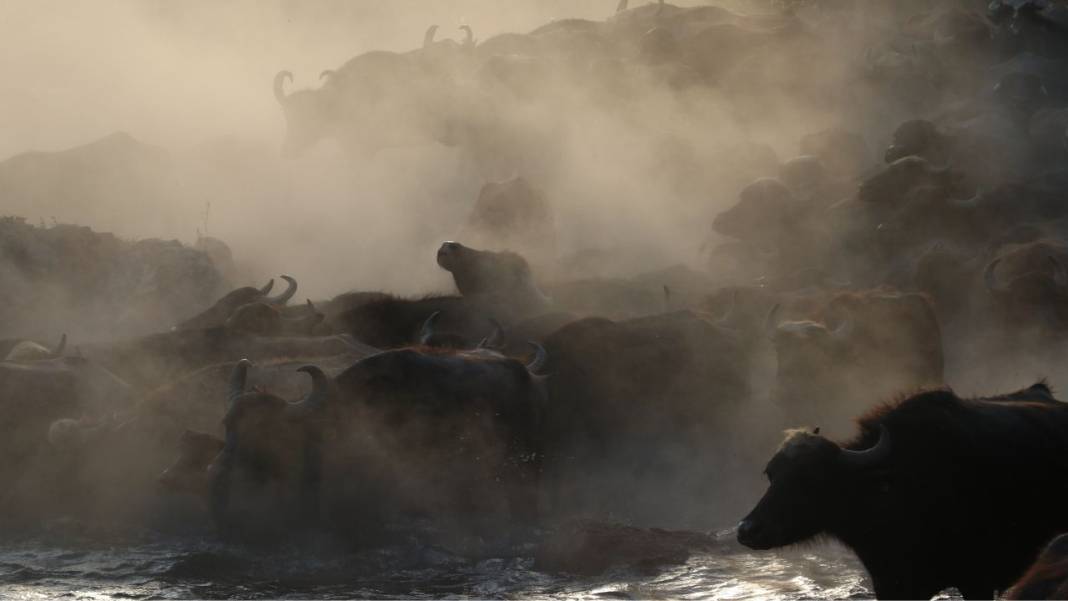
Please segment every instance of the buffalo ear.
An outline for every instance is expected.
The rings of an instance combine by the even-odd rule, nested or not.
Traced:
[[[812,432],[813,435],[819,435],[820,433],[820,426],[819,428],[818,426],[814,428]]]

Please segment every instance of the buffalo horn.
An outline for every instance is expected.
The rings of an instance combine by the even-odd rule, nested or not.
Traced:
[[[529,341],[528,343],[534,350],[534,357],[526,366],[527,370],[532,373],[538,373],[544,368],[548,358],[546,350],[539,344],[537,342]]]
[[[778,318],[777,320],[778,313],[781,307],[781,304],[776,304],[768,312],[765,322],[765,331],[769,337],[773,337],[778,327]]]
[[[274,283],[274,279],[272,277],[263,287],[258,290],[259,296],[265,296],[270,293],[273,287]]]
[[[502,347],[504,343],[504,331],[502,326],[497,320],[490,318],[489,320],[493,328],[492,332],[486,337],[481,340],[478,345],[478,348],[483,349],[498,349]]]
[[[858,468],[866,468],[875,467],[879,465],[887,459],[891,450],[891,441],[889,433],[886,427],[880,424],[879,429],[880,435],[878,440],[875,445],[870,448],[865,450],[857,451],[846,449],[842,449],[841,458],[842,462],[848,466]]]
[[[54,348],[50,354],[52,358],[56,358],[61,357],[65,349],[67,342],[67,335],[65,332],[61,337],[60,341]]]
[[[984,281],[987,288],[991,293],[999,294],[1007,291],[1003,287],[999,287],[996,279],[995,270],[1001,259],[999,258],[990,262],[987,266],[984,272]]]
[[[314,410],[319,409],[325,406],[329,393],[329,383],[326,374],[317,365],[306,365],[299,368],[297,371],[309,374],[312,380],[312,390],[300,403],[300,408],[308,410]]]
[[[463,25],[457,28],[465,32],[465,37],[462,43],[465,47],[473,46],[474,42],[473,29],[468,25]]]
[[[297,283],[295,279],[287,275],[281,275],[280,277],[287,282],[287,289],[279,295],[274,297],[265,298],[264,301],[269,304],[283,306],[295,295],[297,288]]]
[[[844,319],[834,330],[830,331],[833,338],[839,341],[844,341],[849,339],[855,328],[855,321],[851,316]]]
[[[242,395],[245,389],[248,369],[252,364],[246,357],[237,362],[231,374],[229,384],[229,393],[228,395],[229,403],[233,403],[235,399]]]
[[[429,316],[424,322],[421,327],[418,339],[419,343],[423,345],[429,344],[435,332],[435,327],[440,315],[440,311],[436,311]]]
[[[278,102],[284,104],[287,99],[287,97],[284,91],[284,84],[287,77],[291,82],[293,78],[292,72],[287,71],[280,71],[274,76],[273,84],[274,96]]]

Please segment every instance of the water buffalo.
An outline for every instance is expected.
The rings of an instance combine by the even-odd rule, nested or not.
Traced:
[[[776,352],[777,368],[774,395],[789,417],[806,421],[817,420],[823,425],[836,425],[835,416],[857,410],[854,403],[865,398],[888,398],[902,391],[927,386],[937,386],[943,383],[944,357],[939,323],[929,300],[921,294],[876,289],[862,292],[846,292],[833,295],[812,319],[778,322],[776,308],[769,314],[768,325]]]
[[[320,368],[309,364],[298,369],[311,377],[313,390],[296,403],[260,390],[246,391],[246,380],[251,363],[246,359],[237,363],[231,376],[224,422],[225,435],[223,448],[208,468],[211,512],[217,526],[224,535],[245,533],[269,524],[301,523],[318,518],[319,476],[322,462],[321,435],[330,383]]]
[[[1068,275],[1064,267],[1068,258],[1068,248],[1063,241],[1045,239],[1007,247],[988,263],[984,271],[984,281],[996,311],[1000,313],[1002,327],[1012,331],[1021,329],[1047,335],[1062,333],[1068,324],[1068,315],[1064,311],[1065,301],[1068,296]]]
[[[555,257],[556,247],[556,234],[552,210],[543,192],[529,183],[523,178],[518,176],[510,180],[486,183],[481,190],[464,227],[464,238],[479,245],[513,249],[538,264],[542,264]]]
[[[916,156],[906,156],[890,163],[880,171],[864,180],[860,186],[857,197],[861,202],[884,206],[898,203],[911,191],[917,188],[927,186],[953,192],[960,191],[961,174],[946,167],[936,167],[923,158]]]
[[[238,307],[225,322],[225,326],[228,330],[238,333],[266,336],[311,336],[324,319],[324,315],[317,311],[313,303],[309,299],[306,305],[307,311],[302,315],[287,317],[276,305],[265,302],[253,302]]]
[[[764,242],[775,238],[793,228],[805,212],[805,208],[794,196],[790,189],[777,179],[769,178],[761,178],[743,188],[739,195],[739,201],[729,209],[718,214],[713,223],[713,229],[723,235],[756,242]]]
[[[291,277],[283,275],[282,277],[288,284],[286,291],[279,295],[272,297],[268,296],[274,284],[273,279],[261,288],[245,287],[235,289],[218,300],[214,305],[198,314],[179,323],[172,329],[179,330],[205,329],[222,325],[241,307],[250,303],[260,302],[276,306],[283,306],[293,297],[297,289],[297,281]]]
[[[424,322],[419,334],[418,341],[420,345],[434,348],[471,349],[477,348],[481,349],[498,350],[504,343],[504,330],[500,323],[492,318],[488,320],[493,329],[488,335],[476,341],[456,332],[441,332],[437,330],[437,322],[440,317],[440,312],[435,312]]]
[[[313,392],[295,404],[263,391],[243,392],[249,361],[238,362],[231,376],[224,448],[208,468],[212,512],[223,534],[246,534],[270,523],[282,528],[299,523],[323,524],[326,518],[343,528],[364,518],[347,515],[359,507],[378,512],[449,512],[443,518],[466,517],[465,510],[474,510],[480,520],[487,509],[505,504],[512,520],[529,520],[535,518],[541,450],[536,435],[545,397],[542,382],[530,372],[544,366],[544,352],[541,348],[528,366],[487,349],[460,351],[422,347],[380,352],[357,362],[332,379],[314,365],[300,368],[313,377]]]
[[[861,135],[839,128],[833,128],[808,134],[802,137],[799,144],[801,154],[818,157],[832,174],[842,177],[855,177],[872,164],[869,148]]]
[[[331,71],[320,88],[285,92],[285,82],[293,77],[289,71],[280,71],[273,80],[274,95],[285,115],[286,133],[282,148],[283,156],[296,157],[324,139],[335,139],[350,153],[362,156],[384,148],[447,140],[451,91],[454,87],[447,74],[438,72],[433,61],[423,61],[423,52],[405,54],[382,51],[373,51],[356,56],[337,69]],[[380,123],[391,123],[392,127],[382,128]]]
[[[167,491],[191,494],[204,499],[208,492],[208,467],[224,448],[224,441],[213,435],[185,429],[178,442],[178,458],[157,477],[158,484]]]
[[[641,494],[666,488],[689,491],[679,497],[707,495],[711,469],[697,475],[686,472],[692,458],[730,444],[734,412],[749,393],[749,358],[734,333],[693,312],[681,311],[616,322],[601,318],[588,318],[570,322],[543,340],[549,356],[546,368],[551,403],[545,413],[543,438],[547,450],[546,471],[551,477],[548,487],[556,512],[619,512],[640,520],[662,517],[668,509],[681,524],[694,517],[658,493]]]
[[[6,459],[0,469],[0,478],[8,484],[7,494],[0,497],[0,513],[12,518],[12,511],[33,510],[32,494],[26,492],[32,481],[47,486],[49,478],[34,475],[33,463],[47,445],[50,430],[56,421],[73,416],[83,416],[94,419],[116,412],[129,410],[137,400],[130,386],[96,363],[80,357],[62,357],[21,362],[0,361],[0,451]],[[12,508],[9,503],[19,505]]]
[[[429,296],[417,299],[407,299],[384,295],[347,310],[336,318],[342,329],[362,343],[385,349],[402,347],[422,342],[426,320],[431,316],[437,314],[432,324],[434,329],[450,333],[458,348],[469,348],[467,341],[478,341],[485,335],[487,319],[494,319],[507,323],[508,315],[498,311],[497,305],[457,296]]]
[[[822,236],[818,234],[818,224],[811,219],[817,208],[811,202],[799,200],[789,188],[777,179],[761,178],[743,188],[735,205],[715,217],[712,226],[717,233],[736,238],[756,248],[769,249],[777,253],[777,268],[787,270],[809,266],[812,260],[819,256]]]
[[[926,391],[872,410],[859,420],[860,434],[841,445],[815,433],[796,429],[788,435],[765,469],[770,484],[762,499],[738,526],[737,538],[743,545],[760,550],[788,546],[825,534],[852,548],[871,576],[876,597],[890,599],[927,599],[949,586],[958,588],[965,598],[990,598],[1013,583],[1052,535],[1068,530],[1062,499],[1068,487],[1068,406],[1052,399],[1048,386],[1040,383],[1014,394],[965,400],[948,390]]]
[[[520,313],[541,310],[549,301],[536,286],[528,262],[521,255],[511,252],[497,252],[472,249],[457,242],[446,241],[437,250],[437,262],[442,268],[451,273],[458,290],[465,298],[482,299],[503,304]]]
[[[357,471],[398,505],[412,511],[428,512],[445,521],[491,519],[502,512],[515,524],[527,523],[538,515],[537,491],[542,462],[541,417],[547,398],[543,379],[534,374],[545,368],[545,350],[535,345],[535,355],[527,365],[490,350],[459,351],[447,349],[411,348],[386,351],[359,361],[335,378],[338,400],[336,404],[340,423],[363,424],[372,440],[371,452],[357,452]]]

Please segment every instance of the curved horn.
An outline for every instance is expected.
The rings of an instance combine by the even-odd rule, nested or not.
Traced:
[[[291,72],[282,70],[276,74],[273,81],[273,89],[275,98],[280,104],[284,104],[287,99],[284,89],[284,84],[287,77],[292,83],[293,76]]]
[[[311,377],[312,383],[312,391],[307,394],[299,403],[300,409],[311,410],[320,409],[324,407],[329,396],[329,382],[327,377],[321,368],[315,365],[305,365],[297,369],[297,371],[307,373]]]
[[[738,301],[739,290],[735,289],[731,296],[731,303],[727,308],[723,315],[718,319],[716,323],[721,326],[729,326],[733,320]]]
[[[616,9],[616,13],[622,12],[628,9],[628,0],[619,0],[619,3],[617,5]]]
[[[272,277],[264,286],[260,288],[258,292],[260,296],[265,296],[269,294],[273,287],[274,283],[274,279]]]
[[[297,288],[297,281],[289,275],[281,275],[280,278],[284,279],[287,283],[287,289],[279,295],[277,296],[264,299],[266,303],[274,305],[284,305],[295,295]]]
[[[252,364],[247,358],[241,358],[234,367],[230,377],[229,383],[228,404],[232,404],[236,398],[244,393],[246,384],[248,370]]]
[[[530,372],[535,374],[539,372],[544,368],[548,358],[547,352],[538,342],[528,341],[528,343],[534,350],[534,358],[526,365],[526,369]]]
[[[497,320],[490,318],[489,320],[493,327],[493,330],[490,335],[482,339],[477,346],[477,348],[484,349],[498,349],[502,347],[504,343],[504,331],[502,326]]]
[[[978,207],[982,197],[985,193],[984,187],[980,185],[976,187],[975,191],[972,197],[965,199],[949,199],[946,201],[954,207],[962,209],[973,209]]]
[[[855,329],[855,319],[851,316],[847,316],[836,328],[830,332],[832,338],[840,342],[848,340],[852,335]]]
[[[467,25],[462,25],[457,29],[459,29],[465,32],[465,37],[462,43],[463,45],[468,47],[474,45],[474,40],[473,31],[471,27]]]
[[[778,313],[781,307],[781,304],[776,304],[768,313],[765,322],[765,330],[769,338],[773,338],[774,334],[778,327],[778,318],[777,320]]]
[[[996,294],[1001,294],[1007,292],[1006,288],[998,286],[995,270],[1001,259],[997,258],[990,262],[984,271],[984,281],[989,292]]]
[[[435,35],[439,25],[431,25],[426,31],[424,35],[423,44],[423,48],[425,49],[431,46],[434,42]]]
[[[879,428],[880,435],[878,440],[875,445],[868,449],[860,451],[856,451],[843,448],[840,456],[842,463],[849,467],[862,469],[867,468],[876,467],[888,458],[891,450],[891,440],[889,432],[885,426],[880,423]]]
[[[1049,254],[1048,259],[1052,265],[1053,269],[1053,277],[1055,284],[1059,287],[1063,287],[1068,286],[1068,273],[1061,262],[1055,257]]]
[[[319,79],[321,80],[325,78],[333,76],[335,74],[335,70],[331,70],[327,69],[329,70],[324,70],[320,72]]]
[[[440,316],[440,311],[434,311],[424,322],[421,327],[418,340],[421,345],[428,345],[432,338],[433,337],[436,324]]]
[[[59,342],[54,348],[50,354],[52,358],[56,358],[61,357],[65,349],[67,342],[67,334],[63,333]]]

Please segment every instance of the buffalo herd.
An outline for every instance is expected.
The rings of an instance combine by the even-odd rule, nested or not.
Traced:
[[[856,552],[879,598],[928,598],[952,587],[968,598],[1063,598],[1068,588],[1068,509],[1068,409],[1044,380],[1014,393],[960,396],[946,385],[1014,361],[1042,372],[1068,340],[1068,5],[1052,0],[864,3],[787,1],[749,15],[715,6],[681,7],[662,1],[631,7],[623,0],[608,20],[559,19],[526,34],[504,33],[480,41],[466,25],[459,40],[440,39],[434,25],[416,51],[370,51],[320,75],[318,87],[292,90],[293,73],[278,72],[272,87],[287,124],[282,155],[298,156],[328,138],[356,157],[403,144],[441,144],[459,149],[488,173],[513,173],[483,187],[457,241],[444,241],[431,259],[452,278],[456,291],[413,298],[367,289],[302,303],[296,276],[238,289],[184,301],[181,318],[155,324],[154,333],[80,342],[59,322],[48,340],[0,339],[1,521],[11,529],[59,515],[94,521],[180,518],[237,541],[271,542],[327,534],[351,544],[380,542],[420,523],[439,540],[478,539],[517,543],[547,524],[578,517],[693,528],[732,524],[754,498],[766,449],[789,427],[766,467],[767,490],[736,529],[738,543],[768,551],[826,536]],[[710,165],[708,173],[746,177],[706,224],[707,241],[689,264],[602,275],[596,250],[561,257],[554,202],[537,180],[561,155],[547,150],[558,124],[520,128],[510,117],[546,87],[563,85],[610,113],[631,99],[638,81],[677,93],[714,88],[739,124],[755,127],[784,100],[807,109],[882,111],[880,125],[815,127],[794,141],[798,154],[783,162],[758,145],[739,145],[733,157],[757,171]],[[858,50],[840,31],[879,31]],[[697,174],[682,160],[661,167]]]

